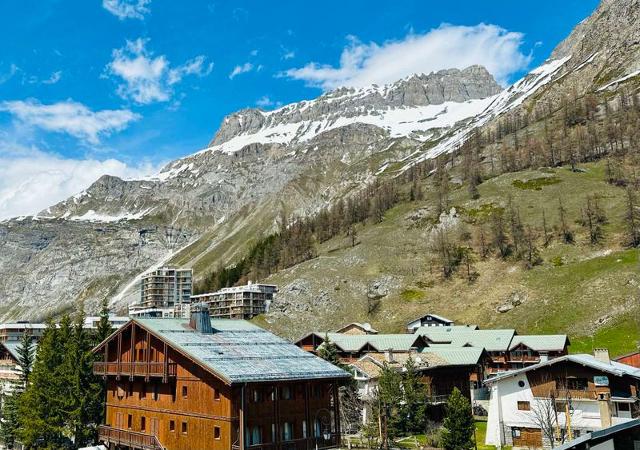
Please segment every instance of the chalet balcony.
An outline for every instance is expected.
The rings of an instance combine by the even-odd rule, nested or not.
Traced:
[[[134,431],[117,429],[109,426],[101,425],[98,432],[99,436],[99,441],[104,442],[109,449],[112,443],[115,446],[124,446],[140,450],[164,450],[164,447],[160,443],[155,435],[150,435]]]
[[[310,448],[316,449],[334,449],[339,448],[338,437],[333,433],[329,438],[322,437],[316,438],[305,438],[295,439],[287,441],[283,441],[278,444],[272,443],[268,443],[249,445],[246,446],[246,450],[306,450]],[[240,449],[239,445],[235,444],[232,446],[232,450],[238,450]]]
[[[591,390],[561,389],[558,389],[550,391],[549,396],[559,400],[563,400],[568,398],[580,400],[598,400],[597,390]]]
[[[531,355],[515,355],[511,354],[509,358],[509,362],[526,363],[536,363],[540,362],[540,358],[539,356]]]
[[[118,376],[166,377],[176,377],[177,367],[176,363],[170,363],[166,364],[163,362],[106,362],[94,362],[93,371],[95,375],[109,376],[107,375]]]

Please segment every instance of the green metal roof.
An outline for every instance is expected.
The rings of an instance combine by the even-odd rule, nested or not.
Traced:
[[[440,327],[419,327],[414,334],[426,337],[431,343],[438,344],[446,344],[456,347],[462,347],[467,346],[484,348],[488,351],[507,351],[512,340],[515,334],[515,330],[511,329],[495,330],[479,330],[464,326]]]
[[[511,350],[522,344],[535,351],[560,351],[564,349],[567,343],[568,339],[566,335],[517,335],[513,337],[509,350]]]
[[[189,319],[140,319],[132,320],[165,341],[177,350],[183,353],[230,384],[238,383],[321,379],[337,379],[351,377],[348,373],[269,332],[247,321],[224,319],[210,319],[214,332],[209,334],[200,333],[189,327]]]
[[[383,334],[361,335],[353,335],[337,333],[327,333],[329,340],[335,344],[341,349],[346,352],[356,352],[368,345],[381,352],[389,350],[406,352],[416,347],[416,342],[421,341],[420,337],[414,334]],[[324,339],[325,335],[317,332],[316,335]]]
[[[446,361],[448,365],[476,365],[480,363],[480,360],[484,352],[484,348],[472,347],[467,347],[453,348],[450,346],[443,346],[429,347],[423,349],[420,353],[434,354]]]

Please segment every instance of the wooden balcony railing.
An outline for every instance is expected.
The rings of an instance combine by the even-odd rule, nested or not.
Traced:
[[[95,362],[93,368],[94,374],[99,375],[142,376],[165,377],[176,377],[177,367],[176,363],[170,363],[166,364],[166,374],[165,371],[165,362],[153,362],[149,363],[145,362]]]
[[[549,397],[553,396],[555,399],[562,400],[569,398],[573,399],[590,400],[597,400],[598,398],[597,392],[594,390],[589,390],[557,389],[549,391]]]
[[[536,363],[540,361],[540,357],[539,356],[531,355],[515,355],[511,354],[508,362],[525,362]]]
[[[315,438],[302,438],[285,441],[281,441],[279,444],[271,443],[264,443],[260,444],[246,445],[246,449],[251,450],[274,450],[278,449],[287,450],[306,450],[310,448],[321,450],[322,449],[334,449],[339,447],[338,438],[334,433],[328,440],[323,437]],[[232,450],[239,450],[240,446],[235,442],[232,446]]]
[[[134,449],[145,450],[165,450],[158,440],[156,436],[128,430],[123,430],[103,425],[99,426],[99,440],[107,444],[109,448],[111,443],[117,446],[126,446]]]

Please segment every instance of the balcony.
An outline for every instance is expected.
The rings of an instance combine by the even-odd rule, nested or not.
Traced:
[[[158,440],[156,436],[128,430],[122,430],[103,425],[99,426],[99,441],[104,442],[109,447],[113,444],[116,446],[124,446],[140,450],[165,450]]]
[[[593,390],[587,390],[565,389],[550,390],[549,397],[553,396],[555,399],[562,400],[569,398],[573,399],[588,400],[597,400],[598,398],[597,391]]]
[[[536,363],[540,362],[540,357],[535,355],[525,355],[527,354],[522,355],[512,354],[509,358],[509,362],[528,363]]]
[[[145,362],[95,362],[93,366],[93,371],[95,375],[99,375],[106,376],[111,375],[118,376],[167,377],[176,377],[177,367],[176,363],[170,363],[166,364],[166,374],[165,371],[165,362],[153,362],[149,363]]]
[[[313,438],[304,438],[294,439],[286,441],[282,441],[277,444],[273,443],[253,444],[247,444],[245,449],[252,450],[306,450],[310,448],[321,450],[322,449],[334,449],[339,448],[338,438],[335,434],[331,434],[328,438],[323,437]],[[240,450],[240,447],[237,443],[232,445],[232,450]]]

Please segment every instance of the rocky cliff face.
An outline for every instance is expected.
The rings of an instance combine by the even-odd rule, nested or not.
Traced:
[[[372,86],[361,89],[339,89],[312,100],[291,104],[273,111],[247,109],[227,116],[206,149],[168,164],[158,175],[142,180],[123,180],[105,175],[85,191],[40,213],[37,218],[0,223],[0,318],[30,317],[61,307],[69,307],[81,297],[94,306],[104,297],[115,298],[120,306],[136,297],[135,275],[164,260],[195,267],[197,273],[233,260],[255,236],[271,230],[281,209],[292,216],[309,214],[351,193],[377,177],[393,176],[418,161],[455,149],[476,126],[486,125],[508,110],[527,115],[534,102],[555,103],[564,95],[618,87],[638,70],[638,38],[640,26],[638,0],[604,1],[593,16],[581,23],[544,64],[503,92],[485,68],[475,66],[462,70],[446,70],[426,75],[415,75],[386,86]]]
[[[227,117],[207,149],[168,164],[157,176],[142,180],[123,180],[110,176],[102,177],[86,190],[40,213],[36,218],[6,221],[0,225],[0,265],[4,274],[0,286],[0,318],[33,317],[73,305],[81,297],[91,306],[104,297],[114,298],[118,307],[135,299],[137,291],[135,279],[141,272],[172,257],[181,264],[207,267],[202,261],[226,263],[245,248],[246,242],[274,226],[277,213],[285,208],[291,216],[309,214],[359,188],[376,176],[383,176],[388,165],[411,156],[424,142],[457,129],[484,109],[500,88],[484,68],[475,66],[464,70],[449,70],[427,75],[416,75],[387,86],[362,89],[340,89],[313,100],[292,104],[274,111],[244,110]]]

